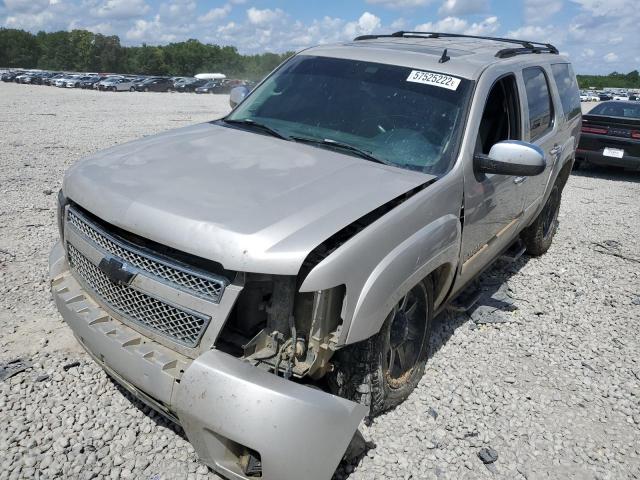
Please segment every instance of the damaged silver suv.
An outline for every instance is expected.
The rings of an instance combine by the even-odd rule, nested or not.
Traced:
[[[432,321],[473,279],[508,248],[538,256],[548,249],[556,230],[561,194],[573,164],[581,116],[576,78],[569,63],[551,44],[420,32],[400,32],[390,35],[360,37],[348,43],[310,48],[290,58],[250,93],[240,87],[231,93],[233,111],[223,119],[170,131],[106,150],[76,164],[67,172],[59,198],[60,239],[50,257],[53,296],[61,313],[83,347],[118,382],[144,402],[181,425],[204,463],[231,479],[329,479],[364,416],[379,414],[404,400],[421,378],[427,358]]]

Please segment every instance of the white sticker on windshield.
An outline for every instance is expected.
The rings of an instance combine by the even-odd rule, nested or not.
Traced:
[[[452,76],[431,72],[413,70],[408,76],[406,81],[420,83],[444,88],[455,91],[460,83],[460,79]]]

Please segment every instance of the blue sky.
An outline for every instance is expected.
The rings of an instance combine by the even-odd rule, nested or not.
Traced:
[[[296,50],[315,44],[346,40],[360,34],[419,29],[482,35],[506,36],[552,42],[571,57],[578,73],[608,73],[612,71],[626,72],[640,68],[640,0],[325,0],[321,2],[305,0],[237,0],[215,1],[189,0],[0,0],[0,26],[25,29],[32,31],[83,28],[96,32],[119,35],[123,44],[161,44],[193,38],[206,42],[236,46],[241,53]]]

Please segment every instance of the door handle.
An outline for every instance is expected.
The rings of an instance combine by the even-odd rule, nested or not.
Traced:
[[[527,177],[523,176],[518,176],[520,177],[515,177],[513,180],[514,184],[519,184],[524,183],[527,179]]]
[[[550,155],[555,156],[559,155],[562,149],[559,145],[554,145],[554,147],[549,151]]]

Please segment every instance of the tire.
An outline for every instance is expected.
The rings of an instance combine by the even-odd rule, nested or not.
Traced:
[[[113,93],[117,92],[117,88],[114,86],[112,87],[111,88],[112,92],[115,92]]]
[[[396,406],[405,400],[415,388],[422,377],[427,360],[433,314],[433,286],[431,280],[427,279],[414,287],[394,308],[377,334],[365,340],[339,350],[334,357],[334,369],[328,376],[329,385],[335,394],[367,406],[370,408],[369,417],[374,417]],[[401,358],[404,356],[407,365],[402,365]],[[404,355],[400,354],[404,346]],[[414,308],[414,312],[407,315]]]
[[[149,88],[147,87],[145,87],[144,91],[147,92],[149,92]]]
[[[130,87],[130,92],[134,92],[135,90],[135,88],[134,87]]]
[[[558,214],[560,206],[562,189],[556,182],[553,187],[548,199],[544,207],[534,222],[522,232],[521,237],[526,247],[526,251],[529,255],[538,256],[547,252],[551,245],[559,224],[558,219]]]

